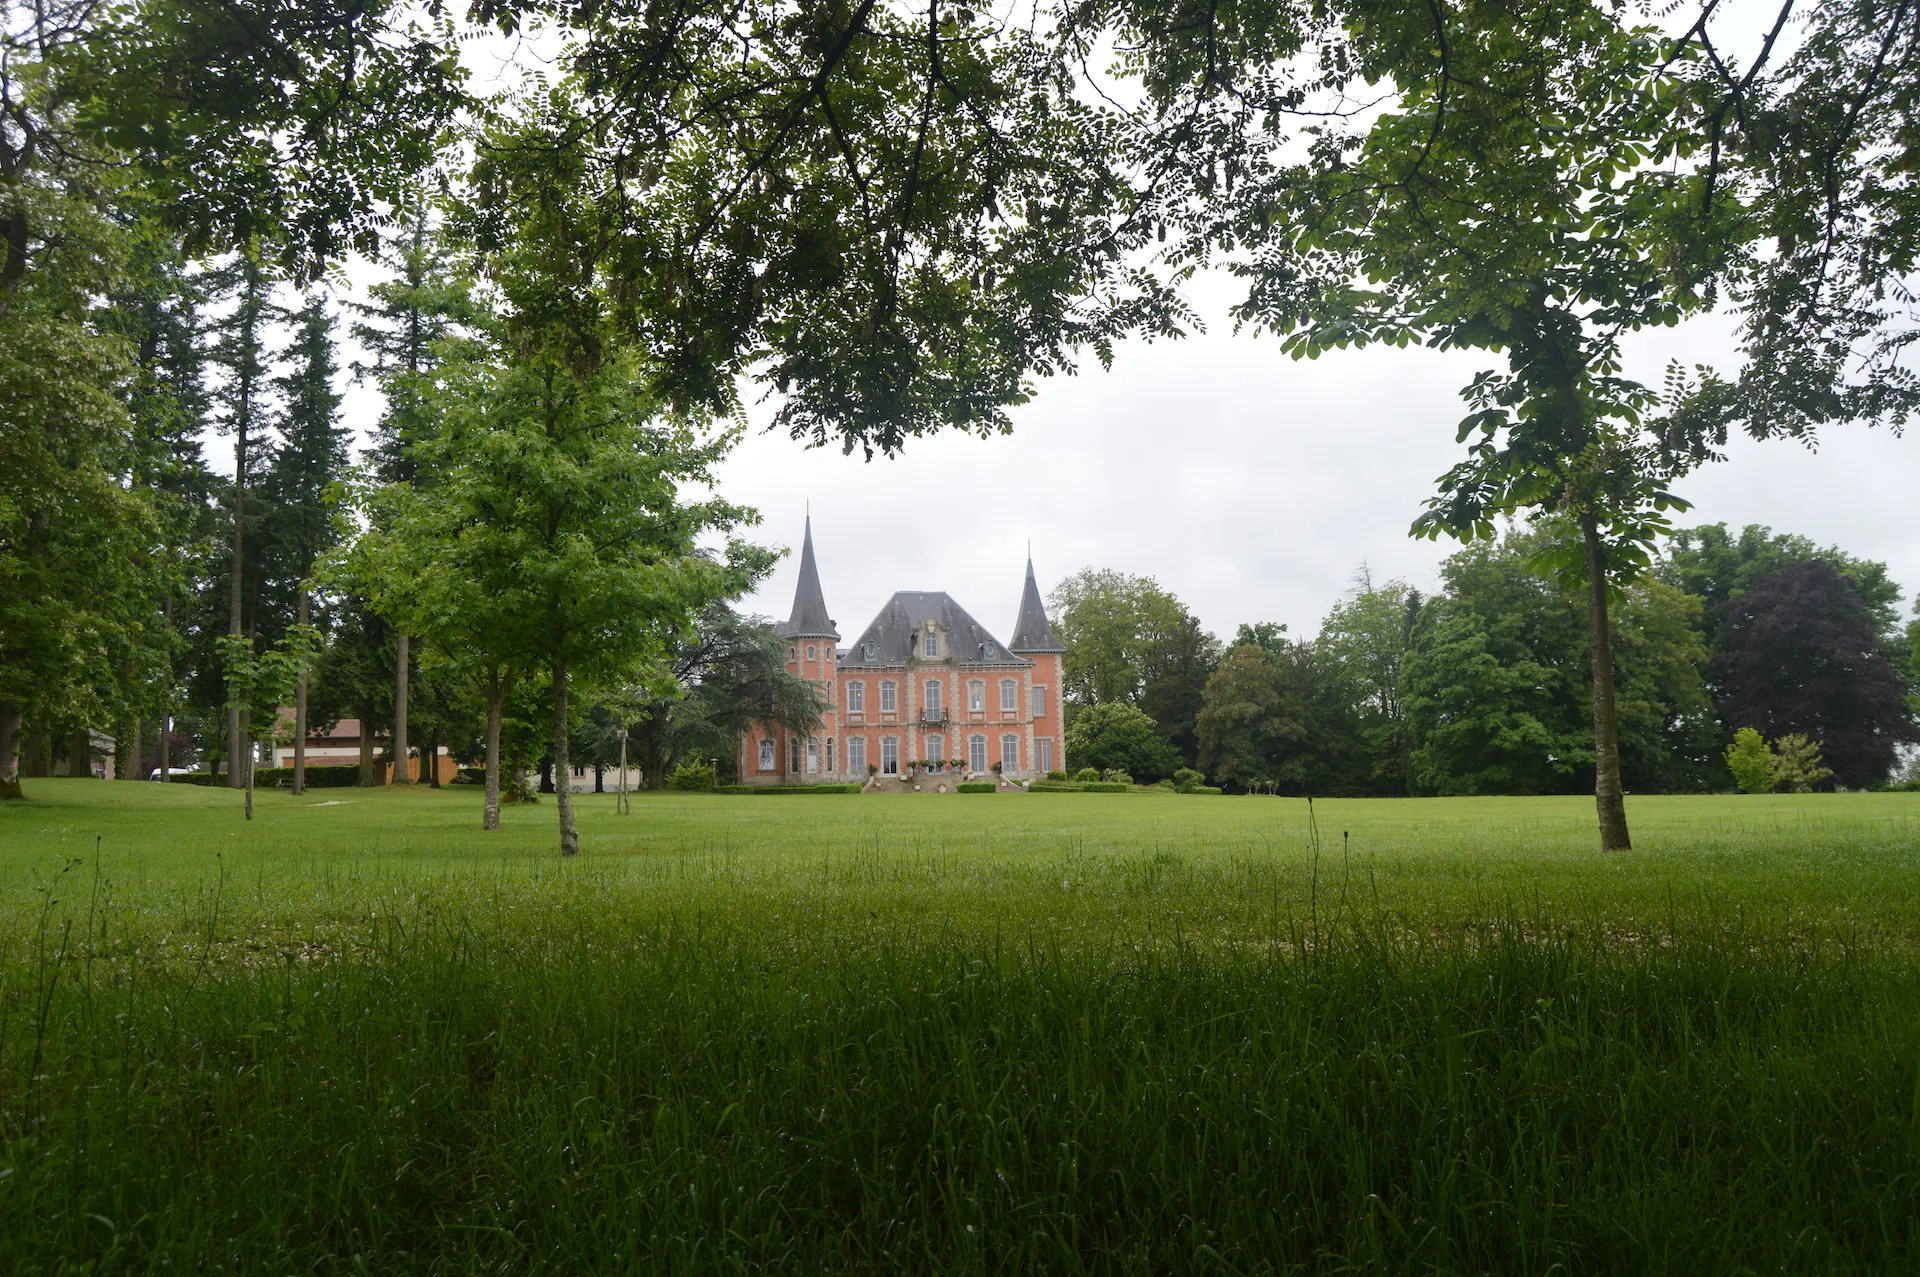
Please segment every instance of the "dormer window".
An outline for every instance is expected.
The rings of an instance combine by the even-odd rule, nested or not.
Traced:
[[[870,662],[874,660],[876,651],[875,644],[870,642],[862,644],[862,658]]]
[[[930,628],[927,633],[924,649],[924,655],[931,660],[940,657],[940,644],[938,631]]]

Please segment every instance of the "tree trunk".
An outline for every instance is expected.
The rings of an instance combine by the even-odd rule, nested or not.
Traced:
[[[602,763],[596,758],[594,764],[594,774],[595,778],[594,793],[599,794],[604,793],[604,771]]]
[[[1583,514],[1581,524],[1585,544],[1589,584],[1589,613],[1593,687],[1593,716],[1596,757],[1596,799],[1602,851],[1629,850],[1631,845],[1626,817],[1621,773],[1607,587],[1607,557],[1594,514]]]
[[[305,788],[306,747],[308,731],[308,673],[306,662],[302,661],[295,692],[295,713],[291,791],[294,796],[302,796]],[[305,627],[309,622],[309,594],[304,588],[299,591],[297,609],[298,624]]]
[[[15,701],[0,701],[0,801],[17,800],[25,798],[16,768],[16,754],[23,714],[22,703]]]
[[[70,778],[91,777],[91,732],[86,726],[75,728],[69,744],[69,769],[68,774]]]
[[[507,678],[503,675],[490,676],[486,694],[485,756],[485,795],[483,809],[483,830],[498,830],[500,826],[500,736],[503,708],[507,693]]]
[[[553,671],[554,714],[553,775],[560,834],[560,851],[563,856],[577,855],[579,850],[578,836],[571,799],[566,663],[563,657],[555,659]]]
[[[393,770],[390,783],[400,785],[411,784],[408,737],[408,675],[410,639],[405,633],[398,635],[396,642],[397,655],[396,666],[394,725],[392,740]]]
[[[247,430],[243,417],[237,432],[231,543],[232,567],[230,587],[229,634],[238,637],[243,631],[244,495]],[[234,702],[228,708],[228,787],[243,787],[246,782],[239,764],[246,754],[243,718],[233,686],[229,683],[230,700]]]
[[[117,764],[118,779],[125,781],[137,779],[139,758],[140,720],[137,715],[129,715],[119,726],[116,735],[115,759]]]
[[[442,787],[438,771],[439,727],[437,720],[430,719],[423,738],[421,775],[434,790]]]
[[[49,741],[51,726],[42,715],[27,730],[25,738],[23,768],[25,776],[29,778],[45,778],[51,775],[51,749]]]
[[[373,725],[368,704],[363,702],[360,709],[362,715],[359,721],[359,778],[358,782],[361,787],[371,787],[376,783],[374,773],[375,765],[373,753]]]
[[[550,756],[543,760],[539,768],[540,778],[538,786],[538,793],[555,793],[555,788],[553,780],[553,762]]]
[[[163,695],[159,720],[160,725],[157,746],[157,764],[161,783],[170,783],[170,739],[172,728],[171,702],[169,697]],[[170,591],[164,601],[162,610],[166,634],[170,639],[173,616],[173,600]],[[163,686],[171,686],[172,661],[170,655],[167,659],[167,673],[163,680]],[[169,642],[164,650],[172,651]]]
[[[630,800],[629,795],[627,734],[623,727],[621,738],[621,748],[619,768],[617,810],[622,814],[630,814]]]

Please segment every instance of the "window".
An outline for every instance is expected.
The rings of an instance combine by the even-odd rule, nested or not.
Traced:
[[[817,659],[817,646],[810,644],[806,646],[806,660],[813,661]]]
[[[867,767],[866,754],[866,741],[864,737],[854,737],[849,739],[848,748],[848,758],[850,770],[863,775]]]
[[[834,738],[828,738],[825,743],[825,770],[830,774],[834,772],[835,745]]]
[[[926,738],[926,756],[928,760],[937,763],[945,762],[945,746],[944,737],[936,734]]]
[[[899,741],[897,737],[888,736],[882,739],[881,758],[881,772],[886,775],[899,775]]]
[[[798,645],[790,645],[789,656],[790,661],[798,661]]]
[[[1017,682],[1012,679],[1003,679],[1000,683],[1000,707],[1003,712],[1012,712],[1017,710]]]
[[[858,714],[864,712],[864,683],[860,681],[853,681],[847,685],[847,708],[850,713]]]
[[[985,707],[985,683],[980,680],[973,680],[968,683],[968,709],[973,712],[983,712]]]
[[[775,742],[771,739],[763,739],[759,741],[758,760],[758,769],[763,772],[771,772],[775,770]]]
[[[897,683],[891,680],[883,680],[880,684],[880,712],[892,713],[897,711]]]
[[[935,679],[928,679],[924,685],[924,698],[923,707],[930,715],[936,715],[940,712],[942,704],[942,685],[940,681]]]
[[[975,734],[969,737],[969,770],[975,774],[987,772],[987,738],[981,734]]]
[[[820,762],[820,743],[818,738],[809,738],[806,745],[806,769],[808,773],[818,773]]]
[[[1050,738],[1040,738],[1036,743],[1038,757],[1037,770],[1043,773],[1053,771],[1052,742]]]
[[[1006,734],[1001,737],[1001,765],[1004,772],[1013,772],[1019,770],[1019,736],[1012,734]]]
[[[801,769],[801,743],[797,736],[789,739],[789,774],[798,774]]]
[[[927,635],[923,654],[928,658],[938,658],[940,654],[940,642],[938,632],[930,630]]]
[[[1044,685],[1035,685],[1030,690],[1030,717],[1037,718],[1044,716],[1046,709],[1046,689]]]

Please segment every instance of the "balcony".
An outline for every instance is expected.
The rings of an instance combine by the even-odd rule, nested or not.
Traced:
[[[948,712],[944,709],[922,708],[919,715],[919,723],[929,725],[942,725],[948,722]]]

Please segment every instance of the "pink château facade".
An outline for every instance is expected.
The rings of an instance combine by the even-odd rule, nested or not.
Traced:
[[[871,771],[882,777],[902,776],[915,761],[959,762],[970,776],[991,777],[995,763],[1008,779],[1030,778],[1066,766],[1060,701],[1061,663],[1064,652],[1047,619],[1030,560],[1014,634],[1003,644],[945,593],[905,591],[894,594],[861,635],[846,647],[825,606],[808,521],[792,615],[780,629],[789,644],[787,669],[819,686],[825,712],[815,733],[804,736],[773,727],[757,727],[741,736],[738,759],[740,783],[756,785],[866,781]]]

